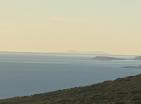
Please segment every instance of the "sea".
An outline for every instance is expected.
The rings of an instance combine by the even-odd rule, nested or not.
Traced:
[[[8,53],[0,53],[0,99],[2,99],[19,96],[25,96],[42,93],[70,88],[84,86],[100,83],[107,80],[113,80],[117,78],[125,77],[134,75],[141,74],[141,69],[133,68],[125,68],[123,67],[130,66],[134,66],[141,65],[141,61],[139,60],[131,60],[130,58],[127,60],[100,61],[92,59],[97,55],[94,54],[76,54],[54,53],[12,53],[6,52]],[[122,57],[131,57],[129,56],[119,56]]]

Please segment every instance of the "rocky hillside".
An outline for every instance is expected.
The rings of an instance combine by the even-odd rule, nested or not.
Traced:
[[[37,94],[32,96],[18,97],[9,99],[1,100],[0,99],[0,104],[141,104],[141,75],[136,75],[138,76],[132,76],[124,78],[120,78],[113,81],[105,81],[105,82],[94,85],[84,87],[80,87],[69,89],[62,90],[48,93],[41,94]]]

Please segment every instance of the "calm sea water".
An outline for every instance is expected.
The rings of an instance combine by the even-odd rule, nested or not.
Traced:
[[[141,69],[129,69],[123,68],[121,67],[134,65],[140,65],[141,61],[126,60],[118,61],[98,61],[90,59],[95,56],[93,55],[77,55],[55,54],[18,54],[14,53],[16,54],[0,54],[0,98],[7,98],[17,96],[30,95],[32,94],[46,92],[68,88],[93,84],[107,80],[112,80],[120,77],[124,77],[126,76],[139,74],[141,73]]]

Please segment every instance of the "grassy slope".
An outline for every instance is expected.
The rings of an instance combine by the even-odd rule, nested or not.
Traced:
[[[20,97],[3,100],[0,100],[0,104],[141,104],[141,75],[136,75],[138,76],[134,76],[125,78],[120,78],[114,81],[105,81],[105,82],[94,85],[83,87],[69,89],[58,91],[48,93],[33,95],[34,96]]]

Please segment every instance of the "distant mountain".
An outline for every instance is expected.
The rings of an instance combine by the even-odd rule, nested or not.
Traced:
[[[0,100],[0,104],[141,104],[141,75],[136,75],[138,76],[132,76],[124,78],[120,78],[114,81],[105,81],[105,82],[94,85],[84,87],[80,87],[69,89],[62,90],[48,93],[41,94],[37,94],[32,96],[18,97],[12,98],[10,99]]]
[[[93,58],[94,60],[105,61],[120,60],[124,60],[126,59],[113,57],[107,56],[97,56]]]

